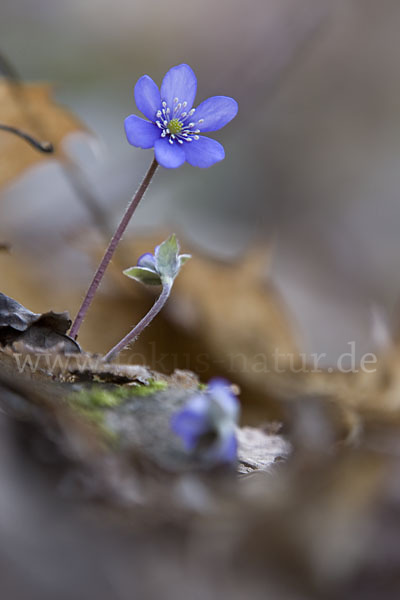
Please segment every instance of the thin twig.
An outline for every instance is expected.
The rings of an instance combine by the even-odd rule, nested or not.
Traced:
[[[92,219],[105,238],[110,236],[108,215],[93,192],[91,184],[87,179],[84,172],[76,162],[67,155],[60,145],[56,149],[58,159],[65,177],[80,201],[84,204]],[[31,127],[41,136],[45,136],[46,124],[38,115],[33,113],[29,104],[26,100],[24,93],[23,81],[15,68],[4,54],[0,51],[0,74],[4,75],[6,81],[9,86],[10,92],[14,95],[15,101],[19,104],[21,111],[28,120]]]
[[[7,125],[0,124],[0,130],[2,130],[13,134],[19,137],[25,141],[37,150],[44,153],[53,153],[54,149],[53,145],[49,142],[45,141],[39,141],[29,134],[15,127]]]

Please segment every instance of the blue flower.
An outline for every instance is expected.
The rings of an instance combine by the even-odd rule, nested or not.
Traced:
[[[206,391],[195,394],[187,403],[184,408],[172,417],[171,428],[182,440],[186,450],[200,455],[209,465],[226,464],[235,462],[237,457],[237,443],[235,430],[239,418],[240,410],[238,399],[232,392],[229,383],[222,379],[212,379]]]
[[[196,94],[197,82],[194,72],[187,64],[181,64],[170,69],[165,75],[160,90],[152,79],[147,74],[141,77],[135,85],[135,99],[138,109],[147,117],[148,121],[132,114],[125,119],[125,129],[128,142],[134,146],[146,149],[154,147],[156,161],[166,168],[178,168],[186,161],[194,166],[206,168],[225,158],[224,147],[217,141],[199,134],[221,129],[235,117],[238,111],[237,101],[229,97],[216,96],[203,101],[196,109],[192,108]]]

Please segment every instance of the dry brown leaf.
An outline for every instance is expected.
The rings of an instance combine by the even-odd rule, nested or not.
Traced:
[[[133,347],[124,354],[122,360],[147,364],[159,371],[170,373],[176,368],[193,370],[204,382],[214,375],[224,376],[238,384],[249,402],[256,397],[266,405],[267,384],[265,374],[251,368],[258,359],[257,354],[269,355],[277,347],[286,352],[296,352],[294,339],[282,301],[264,271],[269,261],[268,247],[250,252],[239,261],[223,262],[206,255],[178,235],[183,252],[192,252],[194,258],[184,268],[177,279],[170,301],[154,323],[140,337]],[[103,353],[113,346],[127,331],[131,325],[146,313],[154,298],[154,292],[129,280],[122,274],[122,270],[134,264],[140,255],[153,248],[168,235],[164,230],[145,237],[125,239],[107,273],[106,279],[94,301],[79,335],[79,342],[84,350]],[[16,248],[13,253],[0,255],[0,278],[1,290],[37,312],[48,310],[50,306],[58,310],[68,310],[72,317],[78,309],[84,290],[74,286],[74,273],[63,273],[57,281],[40,265],[33,263],[31,257],[17,253]],[[85,231],[79,243],[92,258],[94,268],[104,248]]]
[[[182,251],[192,254],[192,259],[181,271],[175,283],[171,298],[153,326],[147,329],[135,344],[134,351],[146,352],[145,347],[148,343],[147,334],[148,330],[160,354],[167,352],[175,356],[191,353],[193,361],[186,365],[174,365],[192,369],[205,378],[211,374],[204,370],[205,363],[211,363],[211,371],[228,375],[241,385],[251,385],[266,393],[265,374],[259,366],[262,361],[271,362],[271,356],[276,348],[285,353],[297,353],[293,328],[283,301],[268,275],[270,252],[268,245],[252,248],[241,258],[230,262],[217,260],[194,246],[178,233]],[[150,303],[155,292],[145,290],[122,275],[122,270],[134,264],[140,255],[152,249],[169,235],[165,230],[151,235],[125,240],[109,270],[107,276],[115,288],[115,296],[120,299],[132,297],[132,318],[141,314]],[[96,351],[92,344],[99,332],[90,316],[82,329],[82,344],[86,338],[90,351]],[[103,333],[98,343],[102,343],[105,338]],[[102,247],[95,251],[101,256]],[[85,247],[92,254],[94,249]],[[115,332],[116,339],[119,332]]]
[[[155,341],[155,346],[159,352],[175,352],[182,355],[191,352],[191,362],[187,365],[205,379],[216,373],[226,376],[241,387],[243,401],[266,408],[264,415],[285,418],[279,407],[281,397],[290,399],[319,397],[323,401],[333,401],[337,408],[338,433],[350,436],[361,426],[369,427],[374,421],[400,423],[400,348],[396,345],[380,355],[374,371],[342,372],[322,368],[320,373],[294,370],[303,364],[295,342],[295,331],[284,304],[266,271],[270,254],[267,246],[251,248],[241,260],[230,263],[218,261],[201,253],[178,234],[183,251],[191,253],[194,257],[182,270],[175,284],[172,297],[159,322],[149,334]],[[151,249],[165,237],[164,231],[152,238],[134,240],[129,250],[129,241],[125,242],[120,258],[124,268],[128,261]],[[291,357],[287,364],[282,360],[279,370],[274,370],[273,352],[278,349],[281,354]],[[204,373],[196,365],[196,358],[204,351],[210,366]],[[134,349],[145,353],[147,340],[143,338]],[[168,320],[169,327],[176,327],[175,335],[163,325],[162,319]],[[127,284],[123,277],[120,284],[130,293]],[[183,328],[190,336],[180,337]],[[115,264],[115,270],[120,269],[121,264]],[[118,283],[118,272],[114,281]]]
[[[0,292],[0,346],[11,346],[16,342],[21,342],[37,351],[45,352],[56,347],[59,348],[59,352],[80,352],[80,346],[66,334],[72,324],[68,312],[58,313],[51,311],[40,314],[34,313],[13,299]]]
[[[0,79],[0,123],[18,128],[40,140],[50,142],[54,145],[55,152],[52,156],[59,159],[62,155],[60,145],[63,139],[67,134],[85,129],[82,123],[66,109],[53,101],[52,94],[52,87],[47,84],[12,84]],[[0,188],[21,174],[28,168],[45,160],[49,160],[49,155],[40,153],[18,137],[7,132],[0,131]]]
[[[192,369],[204,382],[214,375],[223,375],[240,386],[247,422],[255,423],[264,418],[285,419],[279,400],[316,397],[332,401],[339,410],[337,416],[340,436],[358,427],[359,420],[384,419],[400,419],[400,368],[399,349],[394,348],[379,359],[376,373],[345,373],[324,371],[320,373],[295,372],[289,368],[282,372],[266,371],[254,367],[277,348],[283,353],[292,353],[295,361],[298,356],[291,325],[282,302],[267,274],[263,272],[263,260],[268,266],[268,249],[257,248],[239,261],[230,263],[221,262],[203,254],[179,235],[183,252],[192,252],[194,258],[185,266],[177,279],[170,301],[154,322],[121,358],[128,363],[147,364],[159,371],[170,374],[175,368]],[[84,350],[104,353],[136,322],[146,313],[154,298],[154,294],[123,276],[122,270],[135,263],[138,256],[151,249],[167,236],[164,231],[146,237],[125,239],[90,310],[78,338]],[[41,266],[33,263],[30,257],[15,253],[0,253],[0,283],[3,291],[39,313],[53,307],[75,314],[84,290],[75,288],[73,273],[66,279],[66,274],[62,273],[63,280],[54,281]],[[92,245],[85,250],[93,256],[94,267],[103,249]],[[85,232],[85,244],[91,237]],[[106,323],[107,327],[99,327],[98,323]]]

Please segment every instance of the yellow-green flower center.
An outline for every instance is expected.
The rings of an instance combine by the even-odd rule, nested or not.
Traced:
[[[182,124],[179,119],[175,118],[168,122],[167,127],[169,129],[170,133],[175,135],[180,134],[183,128]]]

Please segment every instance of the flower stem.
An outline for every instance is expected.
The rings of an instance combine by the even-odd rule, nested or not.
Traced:
[[[76,339],[80,328],[96,292],[101,282],[105,272],[112,258],[116,248],[124,233],[136,209],[149,185],[153,177],[158,166],[157,162],[154,158],[139,188],[133,197],[111,241],[95,274],[69,333],[73,339]]]
[[[163,286],[162,291],[160,295],[149,311],[141,321],[119,342],[105,355],[103,360],[106,362],[110,362],[112,360],[127,346],[138,337],[160,311],[165,304],[170,294],[172,287],[172,283],[165,283]]]

